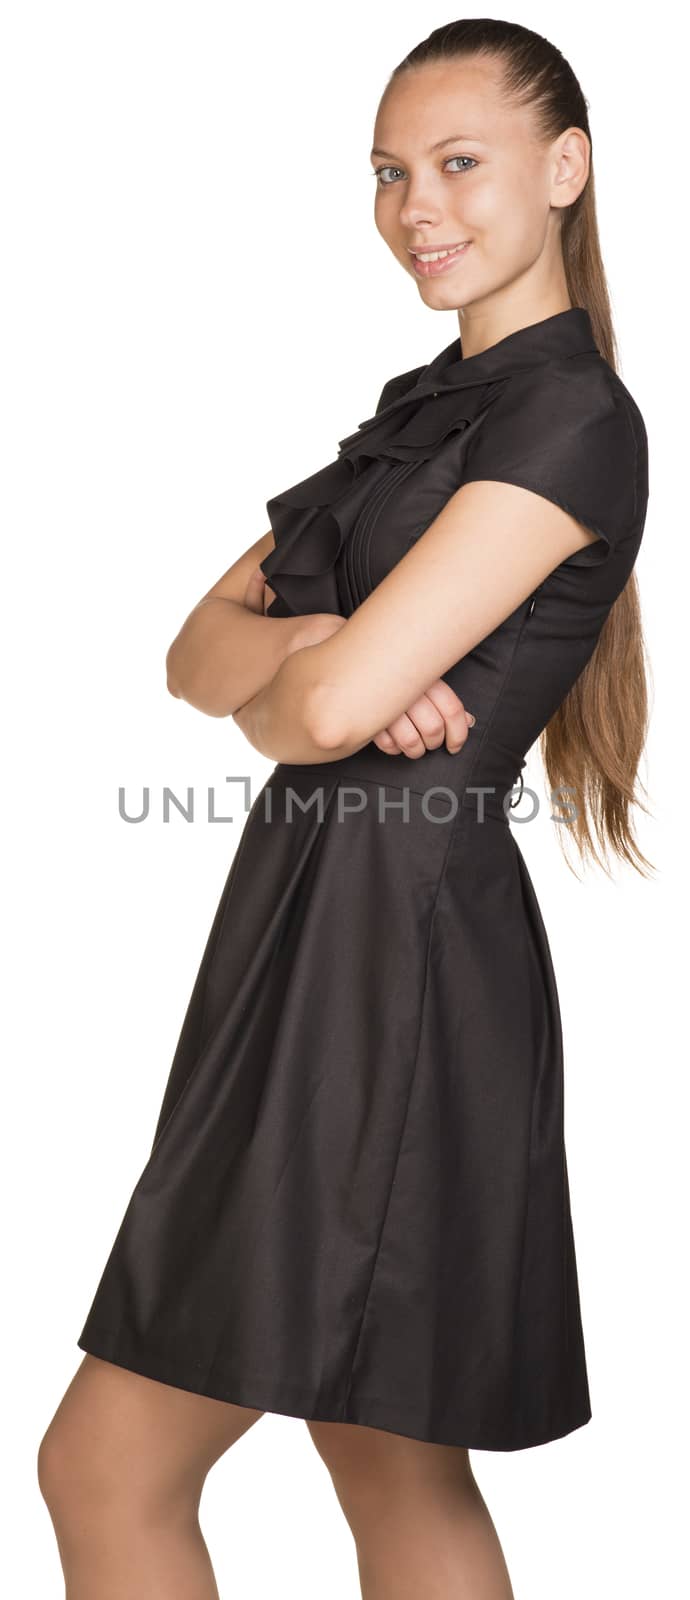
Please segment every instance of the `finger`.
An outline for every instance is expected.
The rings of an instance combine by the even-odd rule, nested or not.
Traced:
[[[470,727],[477,721],[472,712],[466,711],[463,702],[453,689],[443,679],[439,679],[428,688],[426,694],[444,720],[446,746],[453,754],[463,746],[467,739]]]
[[[262,613],[264,609],[264,597],[265,577],[260,568],[256,567],[250,576],[245,593],[244,606],[256,612]]]
[[[444,679],[437,679],[425,691],[427,697],[432,699],[446,718],[455,711],[462,710],[469,725],[474,726],[477,718],[466,708],[462,699]]]
[[[421,696],[408,708],[403,717],[391,725],[391,731],[397,740],[404,743],[406,749],[409,740],[420,738],[426,751],[439,748],[443,743],[446,731],[446,725],[442,714],[426,694]]]
[[[386,753],[404,753],[416,759],[426,750],[440,747],[447,735],[450,739],[449,750],[456,751],[465,741],[469,725],[474,725],[476,719],[473,714],[465,711],[463,703],[448,683],[439,678],[410,707],[373,741]]]
[[[406,712],[402,714],[389,726],[388,731],[398,745],[400,753],[407,755],[410,759],[417,759],[425,753],[427,748],[436,747],[425,743],[425,739],[410,714]],[[441,724],[441,738],[439,742],[443,740],[443,724]]]
[[[393,755],[402,753],[399,746],[387,728],[375,736],[373,741],[378,748],[384,753]]]

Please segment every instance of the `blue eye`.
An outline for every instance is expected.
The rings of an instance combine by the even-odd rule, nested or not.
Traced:
[[[461,161],[470,162],[470,168],[464,168],[460,170],[464,171],[471,170],[471,167],[475,167],[478,163],[475,159],[467,156],[456,156],[458,157],[447,158],[451,161]]]
[[[382,177],[383,172],[400,172],[404,169],[389,165],[376,168],[372,174],[377,180],[377,187],[384,188],[392,185],[390,181],[385,181]],[[450,162],[469,162],[471,166],[460,169],[461,172],[470,170],[478,164],[475,159],[468,156],[456,156],[456,157],[447,158],[446,166]],[[460,175],[459,172],[454,175]]]

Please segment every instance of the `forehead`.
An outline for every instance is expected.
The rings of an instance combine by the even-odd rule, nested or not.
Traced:
[[[374,126],[373,145],[390,153],[414,150],[425,154],[435,144],[458,131],[486,144],[497,145],[508,142],[522,129],[527,133],[530,123],[530,109],[509,103],[502,92],[500,66],[496,61],[474,58],[469,60],[435,62],[404,72],[387,87],[379,105]]]

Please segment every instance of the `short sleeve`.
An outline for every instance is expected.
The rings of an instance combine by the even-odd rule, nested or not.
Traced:
[[[473,439],[469,443],[461,481],[494,480],[530,489],[557,504],[600,537],[568,558],[568,565],[586,566],[603,563],[622,541],[635,534],[646,508],[639,505],[646,483],[646,435],[640,414],[615,373],[600,359],[595,364],[564,360],[539,366],[511,377],[488,409]]]

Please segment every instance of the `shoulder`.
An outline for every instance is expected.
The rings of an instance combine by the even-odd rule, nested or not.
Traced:
[[[536,409],[555,407],[555,420],[560,412],[588,414],[598,418],[621,415],[631,425],[641,414],[632,396],[619,376],[603,357],[595,352],[584,352],[574,356],[557,358],[513,373],[500,384],[499,399],[516,408],[527,405]]]
[[[630,391],[621,378],[606,362],[602,362],[608,377],[614,402],[627,419],[630,430],[639,451],[646,453],[648,446],[648,435],[642,411]]]
[[[588,408],[594,417],[616,417],[625,423],[633,440],[646,440],[646,429],[641,411],[633,396],[619,375],[599,353],[586,353],[552,365],[557,369],[553,376],[555,382],[572,386],[573,402]]]
[[[572,357],[562,357],[514,373],[495,387],[478,436],[488,449],[492,442],[517,453],[529,448],[552,453],[564,462],[571,460],[576,470],[619,470],[624,474],[635,468],[638,455],[646,453],[647,437],[641,411],[620,377],[599,354],[586,352]]]
[[[513,373],[497,386],[469,444],[463,481],[482,478],[495,479],[528,488],[553,500],[613,545],[623,542],[638,543],[643,526],[648,495],[647,435],[639,408],[617,373],[598,353],[584,353],[571,357],[562,357]]]

